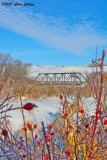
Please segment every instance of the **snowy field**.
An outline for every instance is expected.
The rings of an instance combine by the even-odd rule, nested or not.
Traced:
[[[50,98],[46,99],[40,99],[35,101],[33,100],[23,100],[23,105],[27,103],[28,102],[30,102],[37,105],[38,107],[39,108],[34,108],[32,111],[28,111],[24,110],[25,117],[26,123],[29,120],[34,121],[32,122],[36,123],[39,128],[41,127],[41,121],[44,121],[45,125],[50,123],[58,116],[58,112],[59,108],[63,108],[62,107],[60,103],[60,99],[58,98]],[[13,127],[14,132],[15,131],[20,128],[24,126],[22,126],[23,122],[22,114],[21,110],[14,110],[9,112],[6,114],[12,117],[10,118],[9,118],[12,123]],[[89,115],[93,115],[95,114],[95,110],[96,106],[93,98],[86,98],[82,100],[84,101],[86,105],[84,107],[85,113]],[[20,100],[11,100],[13,101],[9,101],[9,105],[13,104],[14,107],[21,107],[21,105]],[[70,97],[66,100],[70,100],[68,101],[72,102],[71,97]]]
[[[28,68],[28,77],[33,78],[38,77],[36,76],[40,73],[64,73],[75,72],[79,72],[83,74],[84,75],[87,73],[92,73],[92,71],[95,72],[96,70],[96,68],[95,67],[81,66],[32,66]],[[107,66],[104,66],[104,71],[107,72]],[[101,68],[97,67],[98,71],[100,71],[100,69]]]

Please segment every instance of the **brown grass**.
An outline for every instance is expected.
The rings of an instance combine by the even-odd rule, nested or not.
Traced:
[[[70,85],[58,85],[54,84],[46,85],[38,85],[35,81],[31,81],[31,83],[29,83],[25,81],[18,81],[16,84],[13,79],[8,79],[6,83],[7,84],[4,84],[1,92],[1,96],[2,98],[6,97],[6,96],[8,92],[11,96],[16,95],[22,94],[20,95],[31,99],[35,99],[35,100],[40,98],[40,97],[44,98],[53,97],[59,97],[60,94],[65,94],[65,92],[68,97],[71,96],[76,96],[77,94],[77,86],[72,84]],[[89,86],[89,84],[85,84],[84,87],[78,86],[80,87],[78,87],[81,93],[81,96],[84,97],[88,97],[92,96],[92,94],[91,90]],[[17,95],[16,98],[18,98]]]

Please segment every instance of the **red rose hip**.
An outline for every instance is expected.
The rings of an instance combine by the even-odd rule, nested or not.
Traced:
[[[104,123],[104,125],[107,125],[107,120],[105,120]]]
[[[27,110],[31,110],[35,107],[37,107],[37,106],[31,103],[28,103],[24,105],[23,108],[23,109]]]
[[[65,155],[68,156],[70,156],[70,153],[67,151],[65,151]]]
[[[61,94],[60,97],[61,101],[63,98],[63,96]]]
[[[8,133],[7,130],[3,129],[1,134],[6,137],[7,135],[8,137]]]
[[[81,110],[78,112],[83,113],[84,113],[84,110]]]

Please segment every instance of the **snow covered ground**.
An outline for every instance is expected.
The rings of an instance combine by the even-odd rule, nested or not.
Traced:
[[[26,123],[29,119],[30,120],[37,124],[39,128],[41,125],[41,121],[44,121],[46,125],[52,122],[58,114],[58,112],[59,108],[63,108],[62,107],[60,103],[60,99],[58,98],[49,98],[47,99],[40,99],[35,101],[33,100],[23,100],[23,105],[29,102],[36,104],[38,107],[39,108],[34,108],[33,111],[28,111],[24,110],[25,117]],[[6,114],[12,117],[10,118],[9,118],[12,123],[13,127],[14,132],[15,131],[20,128],[22,127],[23,121],[21,110],[14,110],[9,112]],[[89,115],[93,115],[95,114],[95,110],[96,106],[93,98],[87,98],[83,99],[86,104],[84,107],[85,113],[87,113]],[[13,104],[14,107],[21,107],[20,100],[13,100],[9,102],[9,104]],[[71,98],[69,96],[68,100],[71,102],[72,102]]]
[[[52,98],[50,99],[40,99],[36,101],[32,100],[23,100],[22,103],[23,105],[29,102],[30,103],[36,104],[38,107],[39,108],[35,108],[31,111],[28,111],[24,110],[25,117],[26,123],[29,120],[34,121],[38,126],[39,128],[41,125],[41,121],[44,121],[46,125],[46,122],[50,123],[58,113],[59,112],[57,112],[60,105],[58,104],[60,104],[60,100],[56,98]],[[23,122],[22,113],[20,109],[16,110],[13,110],[8,112],[7,115],[11,116],[11,118],[9,118],[11,121],[13,125],[13,128],[16,130],[20,128],[21,127],[22,127]],[[15,100],[13,100],[9,101],[9,107],[12,103],[14,108],[21,107],[21,103],[19,99]]]

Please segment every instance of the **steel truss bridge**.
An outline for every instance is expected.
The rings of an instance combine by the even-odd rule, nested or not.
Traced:
[[[35,79],[37,83],[38,84],[43,85],[47,85],[51,84],[50,85],[54,84],[58,85],[62,84],[69,85],[73,84],[74,85],[80,85],[86,82],[87,82],[87,80],[85,76],[83,76],[83,74],[79,72],[73,72],[71,73],[39,73]]]

